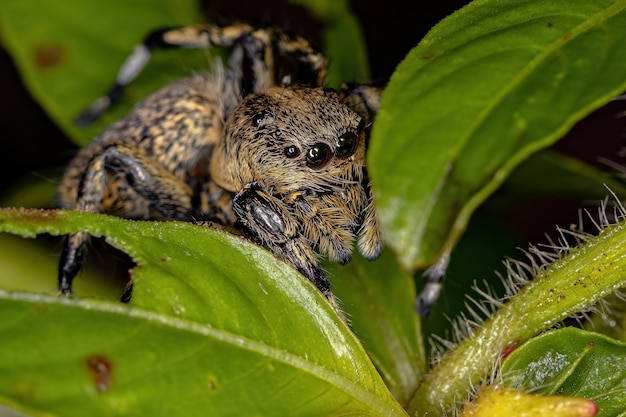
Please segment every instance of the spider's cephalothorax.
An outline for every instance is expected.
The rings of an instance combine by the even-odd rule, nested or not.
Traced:
[[[195,47],[224,46],[232,48],[228,68],[217,65],[213,74],[198,74],[168,85],[139,103],[125,118],[114,124],[79,153],[67,169],[59,190],[59,200],[62,207],[141,219],[180,220],[206,219],[242,229],[248,236],[297,268],[324,293],[330,297],[329,284],[318,262],[316,251],[334,261],[349,262],[355,239],[362,254],[371,259],[379,255],[382,245],[380,229],[373,205],[369,182],[364,164],[369,128],[378,109],[379,89],[355,83],[338,92],[320,87],[326,70],[324,57],[301,38],[288,35],[276,28],[262,28],[237,23],[229,25],[205,25],[157,31],[148,36],[123,65],[114,87],[108,95],[97,100],[78,120],[84,124],[105,112],[148,61],[151,48],[170,46]],[[70,295],[72,280],[80,268],[87,234],[78,233],[69,236],[65,243],[59,268],[59,292]],[[290,71],[274,66],[278,62],[291,62]]]

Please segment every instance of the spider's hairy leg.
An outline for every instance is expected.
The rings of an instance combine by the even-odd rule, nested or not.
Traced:
[[[383,244],[382,231],[379,220],[372,201],[370,200],[365,212],[364,219],[358,234],[359,236],[357,245],[360,252],[366,259],[371,260],[377,259],[382,250]]]
[[[307,239],[300,234],[298,221],[289,211],[286,205],[280,200],[267,193],[261,184],[254,182],[245,186],[233,199],[233,208],[244,230],[258,243],[272,251],[275,256],[286,261],[291,264],[310,280],[326,297],[332,298],[329,282],[320,266],[316,255]]]
[[[437,262],[427,269],[424,275],[426,276],[427,280],[426,285],[418,297],[416,304],[416,310],[421,317],[427,316],[433,309],[440,294],[446,271],[448,267],[450,259],[450,255],[449,251],[445,251],[440,257]]]
[[[361,118],[366,134],[366,142],[368,142],[372,124],[379,111],[382,91],[382,87],[359,83],[350,83],[343,85],[340,91],[341,101],[358,114]],[[373,260],[379,256],[383,246],[383,242],[381,228],[377,214],[374,205],[372,196],[371,185],[367,179],[368,177],[366,169],[364,167],[364,179],[363,187],[366,191],[367,197],[369,201],[366,208],[359,233],[358,247],[360,252],[368,259]]]
[[[82,268],[84,255],[84,249],[89,239],[89,235],[83,232],[66,235],[63,245],[58,268],[58,291],[60,295],[70,296],[72,292],[72,282],[74,278]]]
[[[324,55],[317,49],[312,46],[311,43],[304,38],[299,36],[289,35],[275,28],[274,27],[275,36],[276,54],[288,58],[295,66],[289,74],[281,73],[276,74],[277,84],[282,86],[298,84],[317,86],[323,86],[324,80],[327,74],[327,61]]]
[[[137,45],[133,51],[126,59],[119,70],[114,85],[107,94],[97,99],[74,120],[78,126],[86,126],[99,118],[121,98],[125,87],[133,81],[141,72],[150,60],[152,51],[162,49],[177,48],[204,49],[215,46],[231,47],[243,36],[253,30],[252,26],[242,23],[234,23],[229,25],[209,24],[203,24],[174,28],[165,28],[154,30],[147,35],[142,43]]]
[[[214,46],[232,48],[232,56],[229,62],[229,76],[236,78],[236,83],[241,85],[246,77],[249,86],[240,86],[245,92],[257,92],[276,84],[302,84],[321,85],[326,74],[326,61],[323,55],[309,44],[304,38],[289,35],[274,27],[256,27],[239,22],[225,24],[211,23],[174,28],[163,28],[149,33],[124,62],[118,72],[115,83],[108,93],[95,101],[75,119],[75,123],[80,126],[88,125],[99,118],[120,99],[126,86],[138,76],[149,61],[153,50],[174,48],[207,49]],[[276,54],[295,65],[293,73],[288,76],[281,73],[275,68]],[[250,67],[249,74],[244,73]]]
[[[103,149],[96,147],[86,149],[85,153],[93,153],[92,157],[82,174],[77,171],[83,168],[82,164],[70,165],[65,183],[60,189],[60,198],[64,207],[94,213],[102,212],[114,214],[122,217],[190,220],[191,206],[191,190],[187,185],[153,160],[132,149],[116,144]],[[81,268],[85,245],[89,239],[89,234],[81,232],[69,235],[64,243],[59,265],[58,288],[60,295],[70,295],[72,291],[72,281]],[[71,183],[78,183],[78,189],[74,192],[72,187],[66,187]],[[75,202],[70,202],[75,195]]]
[[[382,88],[377,86],[359,83],[350,83],[342,85],[340,92],[343,102],[361,117],[365,126],[370,127],[379,111],[382,91]]]
[[[237,218],[233,211],[232,202],[234,194],[222,188],[211,179],[200,184],[197,196],[198,200],[194,206],[197,210],[196,217],[200,219],[207,219],[210,223],[216,223],[228,229],[232,234],[236,234],[234,226]],[[196,224],[204,223],[200,220]]]

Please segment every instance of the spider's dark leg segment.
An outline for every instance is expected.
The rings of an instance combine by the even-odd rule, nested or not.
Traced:
[[[416,305],[416,309],[419,315],[423,317],[427,316],[432,310],[440,294],[446,271],[449,264],[450,256],[449,252],[444,252],[437,261],[437,262],[426,270],[425,275],[427,279],[427,284],[419,295]]]
[[[187,185],[150,159],[122,146],[118,145],[107,148],[96,154],[89,163],[85,172],[80,180],[76,203],[68,208],[89,212],[106,212],[129,218],[142,218],[190,220],[191,206],[191,191]],[[89,238],[88,233],[77,233],[69,235],[64,243],[58,271],[58,290],[61,295],[70,295],[72,291],[72,282],[81,267],[85,246]]]
[[[185,183],[152,159],[132,149],[116,143],[105,148],[92,158],[79,184],[79,189],[75,205],[69,208],[90,212],[105,212],[128,218],[149,219],[188,220],[191,207],[191,191]]]
[[[276,74],[277,84],[283,85],[300,84],[318,86],[322,86],[327,73],[327,61],[324,55],[316,49],[305,39],[299,36],[292,36],[282,32],[278,32],[274,39],[274,48],[279,55],[286,57],[295,64],[295,68],[291,68],[289,74]]]
[[[175,48],[204,49],[212,46],[231,47],[242,37],[253,30],[252,26],[242,23],[234,23],[229,25],[205,24],[176,28],[167,28],[156,30],[147,35],[143,43],[136,46],[134,50],[121,66],[114,85],[106,95],[99,98],[94,102],[75,119],[75,123],[80,126],[88,125],[99,118],[121,98],[125,87],[129,84],[138,76],[149,61],[153,50]]]
[[[259,27],[242,37],[240,43],[243,52],[243,56],[237,65],[231,65],[231,70],[241,74],[244,82],[243,90],[247,92],[257,92],[274,85],[283,85],[302,84],[318,86],[322,84],[326,73],[326,60],[323,54],[311,46],[307,40],[301,37],[289,35],[275,27]],[[233,55],[237,55],[236,47]]]
[[[272,251],[277,257],[290,263],[304,275],[327,297],[332,297],[329,281],[319,265],[318,259],[307,240],[300,234],[298,221],[291,214],[283,202],[267,193],[259,183],[250,183],[233,198],[233,208],[244,230],[258,243]]]
[[[85,245],[89,238],[89,235],[85,233],[75,233],[65,237],[59,263],[58,272],[58,291],[60,295],[70,296],[72,292],[72,281],[81,269],[83,262]]]
[[[340,93],[345,104],[362,117],[363,122],[365,126],[370,126],[374,120],[379,111],[382,91],[381,87],[374,86],[366,84],[354,83],[349,83],[342,86]]]
[[[233,58],[230,62],[230,69],[234,76],[248,79],[246,92],[256,92],[276,84],[302,84],[321,85],[326,73],[326,61],[323,55],[312,47],[304,38],[288,35],[275,27],[256,27],[243,23],[237,22],[224,25],[213,23],[176,28],[167,28],[154,31],[147,35],[143,43],[139,44],[121,66],[114,85],[107,94],[99,98],[75,119],[75,123],[80,126],[88,125],[99,118],[120,99],[126,86],[138,76],[149,61],[153,50],[175,48],[204,49],[214,46],[233,48]],[[275,74],[276,68],[275,55],[279,55],[296,64],[294,75]],[[244,72],[249,66],[252,70],[248,77]]]

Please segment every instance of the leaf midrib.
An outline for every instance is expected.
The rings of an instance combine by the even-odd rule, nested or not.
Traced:
[[[296,369],[303,371],[340,389],[345,393],[382,415],[387,415],[392,404],[385,402],[371,392],[361,388],[361,385],[323,367],[305,360],[301,357],[290,352],[276,348],[260,342],[213,327],[209,324],[205,324],[157,313],[139,308],[113,304],[108,302],[93,300],[69,300],[41,294],[0,291],[0,300],[5,300],[31,303],[61,305],[143,320],[171,328],[212,338],[221,342],[254,352],[260,355],[283,363]]]

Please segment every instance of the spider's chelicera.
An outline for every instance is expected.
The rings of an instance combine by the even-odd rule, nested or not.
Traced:
[[[153,49],[167,47],[206,48],[213,46],[228,47],[231,53],[227,68],[218,64],[212,73],[197,74],[165,86],[135,106],[127,116],[114,124],[80,152],[67,168],[59,189],[59,203],[64,208],[113,214],[125,218],[193,221],[198,219],[209,220],[244,231],[249,237],[298,269],[326,295],[331,296],[328,281],[318,262],[317,252],[333,261],[349,263],[355,240],[361,253],[368,259],[376,258],[381,251],[382,239],[365,165],[365,154],[370,128],[378,110],[380,89],[362,84],[350,84],[337,91],[321,87],[326,71],[326,59],[303,38],[290,35],[274,27],[258,27],[240,23],[226,25],[208,24],[152,32],[135,50],[120,69],[114,88],[88,108],[76,121],[80,124],[88,123],[103,114],[119,97],[124,87],[134,79],[146,64]],[[71,295],[73,279],[81,267],[84,247],[89,237],[86,233],[75,233],[66,238],[60,262],[58,287],[61,294]],[[278,62],[287,62],[291,72],[273,65]]]

